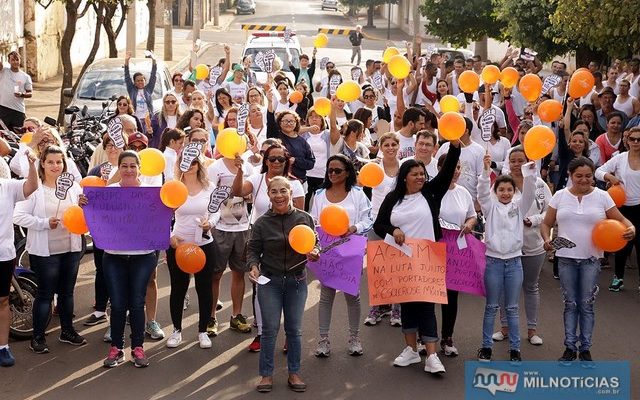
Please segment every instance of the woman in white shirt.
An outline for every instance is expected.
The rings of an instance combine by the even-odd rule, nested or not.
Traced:
[[[174,129],[167,129],[162,135],[159,149],[163,154],[165,159],[164,182],[174,179],[174,174],[176,162],[178,158],[178,153],[182,147],[186,136],[182,130]]]
[[[276,85],[276,89],[278,93],[279,97],[278,101],[275,104],[275,114],[286,110],[295,111],[297,105],[289,101],[290,86],[288,84],[286,80],[280,80]]]
[[[357,174],[353,164],[345,155],[337,154],[328,158],[326,166],[326,175],[321,189],[316,192],[310,213],[315,221],[319,221],[321,210],[330,205],[339,205],[343,207],[349,216],[350,227],[347,234],[355,234],[364,235],[371,229],[372,223],[370,202],[360,187],[356,186],[357,180]],[[319,305],[319,329],[320,339],[315,353],[316,357],[328,357],[330,353],[329,333],[333,303],[337,291],[321,284],[321,289]],[[350,336],[348,346],[348,353],[354,356],[361,355],[363,351],[359,336],[359,329],[361,309],[360,297],[344,293],[347,309]]]
[[[541,228],[545,250],[551,251],[551,229],[557,222],[558,236],[569,240],[576,245],[571,248],[561,248],[555,251],[559,266],[559,275],[564,297],[564,310],[565,350],[559,361],[564,363],[573,361],[578,357],[583,362],[592,362],[590,350],[595,319],[594,302],[599,289],[597,284],[600,270],[599,258],[603,257],[603,252],[595,247],[591,237],[594,226],[603,219],[614,219],[628,226],[622,237],[627,240],[632,240],[637,232],[631,222],[620,213],[608,193],[600,189],[593,187],[595,167],[592,161],[584,157],[577,157],[571,161],[568,167],[572,186],[556,192],[551,201]],[[580,325],[580,334],[576,333]]]
[[[38,171],[42,183],[36,192],[27,200],[17,204],[14,214],[14,223],[28,229],[26,248],[29,254],[31,266],[38,279],[38,290],[33,306],[33,335],[30,345],[31,350],[37,353],[48,353],[49,351],[45,338],[45,332],[54,294],[58,295],[57,302],[61,326],[59,341],[76,346],[85,345],[87,341],[74,330],[73,323],[74,292],[81,256],[82,244],[80,235],[70,233],[61,222],[62,216],[71,205],[86,204],[80,187],[75,181],[64,195],[63,201],[57,198],[57,178],[67,170],[66,158],[62,149],[53,145],[46,148],[41,155]]]
[[[518,303],[523,280],[523,274],[521,261],[525,213],[529,210],[534,200],[535,193],[535,164],[531,162],[522,166],[522,173],[525,178],[521,199],[514,199],[516,184],[511,176],[503,175],[497,178],[493,187],[494,196],[491,195],[490,169],[491,157],[487,152],[483,159],[484,168],[482,174],[478,179],[478,201],[486,221],[486,266],[484,278],[486,297],[483,326],[482,346],[478,351],[478,361],[490,361],[492,356],[492,335],[495,318],[499,308],[500,298],[504,296],[509,331],[510,361],[521,362]]]
[[[331,154],[331,132],[328,128],[324,118],[317,114],[313,106],[307,111],[306,126],[310,128],[307,132],[302,133],[301,136],[306,139],[315,157],[315,163],[313,168],[307,171],[307,193],[305,197],[305,211],[309,210],[311,203],[311,199],[313,195],[323,182],[326,174],[326,164],[327,160]],[[336,137],[338,132],[333,132]]]
[[[207,349],[211,347],[211,341],[207,335],[207,326],[212,306],[212,275],[215,267],[216,253],[216,246],[209,232],[213,224],[213,215],[209,214],[207,210],[214,187],[209,182],[202,157],[195,158],[187,172],[181,173],[179,167],[175,167],[176,173],[180,173],[180,181],[184,183],[189,193],[186,202],[175,211],[175,222],[171,235],[171,246],[166,253],[171,285],[170,300],[170,311],[174,330],[167,340],[166,347],[171,348],[178,347],[182,341],[182,323],[184,299],[188,289],[190,279],[190,275],[179,268],[176,262],[176,248],[183,243],[190,243],[197,244],[203,251],[206,257],[206,261],[203,269],[194,274],[195,284],[198,300],[199,315],[198,324],[198,339],[200,348]],[[179,156],[175,166],[180,165],[183,156]]]

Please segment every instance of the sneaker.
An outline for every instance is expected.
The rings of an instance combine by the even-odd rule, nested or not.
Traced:
[[[392,312],[392,305],[382,305],[377,307],[381,317],[383,317],[390,316]]]
[[[212,336],[214,337],[218,335],[218,322],[216,318],[210,317],[208,324],[206,329],[207,335]]]
[[[87,342],[83,337],[73,330],[68,330],[70,331],[62,331],[59,337],[59,341],[61,342],[70,344],[76,346],[81,346],[86,344]]]
[[[505,334],[501,331],[496,331],[492,336],[492,340],[495,341],[502,341],[508,338],[508,334]]]
[[[359,356],[363,354],[363,350],[361,342],[358,336],[354,336],[352,335],[349,340],[348,343],[348,351],[349,355],[354,356]]]
[[[44,337],[39,338],[33,337],[30,342],[30,346],[29,347],[33,352],[37,354],[42,354],[50,352]]]
[[[288,345],[286,341],[285,342],[283,348],[283,353],[286,354],[287,354],[288,350]]]
[[[520,363],[522,360],[521,356],[521,352],[518,350],[510,350],[510,362],[513,363]]]
[[[624,288],[624,284],[622,279],[618,279],[615,275],[609,287],[609,291],[615,292],[619,292],[620,291]]]
[[[251,332],[251,326],[247,323],[246,318],[241,314],[236,315],[238,316],[232,317],[231,316],[230,324],[230,328],[234,330],[238,331],[242,333],[247,333]]]
[[[103,341],[107,343],[111,343],[112,340],[111,335],[111,327],[110,325],[103,336]]]
[[[107,318],[106,314],[103,315],[99,317],[96,317],[96,315],[92,313],[83,324],[85,326],[93,326],[97,325],[101,323],[107,322]]]
[[[391,314],[390,321],[390,325],[394,327],[401,327],[401,313],[400,309],[393,309]]]
[[[143,368],[149,366],[149,362],[145,355],[144,351],[142,347],[136,347],[131,351],[132,361],[133,362],[135,367],[139,368]]]
[[[492,353],[492,349],[483,347],[478,350],[478,361],[483,362],[489,362],[491,361]]]
[[[422,361],[420,356],[418,352],[413,350],[409,345],[401,353],[401,354],[394,359],[393,365],[399,367],[404,367],[408,366],[412,364],[420,363]]]
[[[562,356],[558,361],[562,364],[566,365],[570,365],[570,363],[576,360],[577,356],[576,351],[574,351],[568,348],[566,348]]]
[[[448,339],[443,339],[440,344],[441,344],[441,348],[445,356],[451,357],[455,357],[459,355],[457,348],[453,345],[453,343],[452,338],[446,338]]]
[[[248,350],[250,351],[248,352],[260,352],[261,348],[261,346],[260,342],[261,336],[259,335],[257,335],[249,346]]]
[[[542,339],[539,335],[535,334],[534,335],[528,338],[530,344],[537,346],[539,346],[543,344],[543,340]]]
[[[0,366],[3,367],[10,367],[14,365],[15,363],[15,359],[10,350],[9,347],[5,347],[7,348],[0,349]]]
[[[206,332],[200,332],[198,335],[199,345],[201,349],[208,349],[212,347],[212,343]]]
[[[555,274],[554,275],[553,273],[553,278],[557,280],[561,279],[559,277],[559,275]]]
[[[190,298],[188,292],[185,296],[183,303],[183,310],[185,310],[189,307],[190,303]]]
[[[153,320],[148,322],[147,323],[145,329],[145,333],[149,335],[152,339],[156,340],[160,340],[164,338],[165,336],[164,332],[162,331],[161,327],[157,321]]]
[[[425,356],[427,355],[426,346],[422,343],[419,340],[417,343],[417,352],[421,355]]]
[[[438,357],[436,353],[432,353],[425,361],[425,364],[424,371],[427,372],[434,374],[439,373],[445,373],[446,371],[444,366]]]
[[[364,325],[369,326],[373,326],[382,320],[380,313],[377,307],[372,307],[367,317],[365,318]]]
[[[179,346],[182,342],[182,338],[181,331],[176,329],[175,328],[172,334],[171,334],[167,340],[166,345],[169,348],[175,348]]]
[[[581,363],[582,366],[586,368],[595,368],[595,364],[593,361],[591,354],[589,350],[584,350],[586,351],[580,351],[579,354],[579,359]]]
[[[328,338],[329,337],[323,337],[318,343],[318,344],[317,348],[315,352],[315,356],[320,358],[325,357],[329,357],[330,353],[330,342]]]
[[[118,348],[114,346],[111,346],[108,356],[103,362],[103,366],[106,368],[112,368],[117,366],[125,361],[125,355],[123,350]]]
[[[224,304],[222,301],[218,300],[216,306],[216,311],[220,311],[223,308]]]

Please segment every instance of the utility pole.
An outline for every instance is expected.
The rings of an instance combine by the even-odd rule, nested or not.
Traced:
[[[388,19],[387,28],[387,40],[390,40],[390,30],[391,8],[392,2],[393,1],[389,0],[387,4],[388,12],[388,16],[387,14]]]
[[[201,20],[202,8],[202,4],[201,0],[194,0],[193,3],[192,33],[193,39],[194,44],[200,38]]]
[[[164,61],[172,61],[173,57],[172,40],[172,26],[173,22],[172,13],[172,0],[164,0],[164,10],[163,14],[164,20],[163,19],[164,27]]]
[[[219,11],[220,9],[219,0],[213,0],[213,25],[215,26],[219,26]]]
[[[136,47],[137,43],[136,36],[136,1],[132,1],[129,5],[126,21],[127,26],[126,45],[126,51],[131,53],[131,57],[136,57]]]

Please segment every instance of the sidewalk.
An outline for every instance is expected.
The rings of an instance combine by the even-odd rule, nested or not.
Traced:
[[[363,32],[366,37],[371,40],[390,41],[395,47],[402,46],[404,41],[412,42],[414,37],[405,32],[392,22],[390,25],[389,35],[389,39],[387,39],[388,29],[387,31],[388,21],[385,17],[378,15],[374,15],[373,21],[374,29],[366,26],[368,21],[366,8],[361,8],[356,16],[348,16],[348,10],[343,10],[344,16],[352,22],[354,26],[358,24],[363,26]],[[428,37],[422,37],[422,43],[433,43],[440,44],[439,40]]]
[[[56,117],[58,113],[62,81],[62,72],[58,75],[41,82],[34,82],[33,87],[33,97],[25,100],[27,117],[35,117],[42,120],[46,116]],[[188,68],[190,53],[192,49],[192,29],[173,28],[173,61],[164,61],[171,73],[175,71],[183,71]],[[204,27],[208,31],[226,31],[234,18],[234,14],[228,10],[220,13],[220,26],[216,27],[209,23]],[[156,40],[154,52],[160,61],[164,59],[164,28],[156,28]],[[146,40],[136,46],[136,57],[142,57],[146,48]],[[77,66],[73,69],[74,83],[83,66]],[[203,42],[198,54],[203,54],[209,47],[209,43]],[[118,58],[124,58],[125,54],[124,50],[118,53]]]

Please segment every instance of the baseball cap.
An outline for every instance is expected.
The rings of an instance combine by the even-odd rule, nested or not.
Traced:
[[[613,89],[613,88],[606,86],[608,87],[604,87],[600,93],[598,95],[599,98],[603,96],[605,94],[611,94],[614,98],[615,99],[617,97]]]
[[[146,146],[148,146],[148,140],[147,136],[139,132],[135,132],[137,133],[132,133],[128,138],[128,144],[132,144],[132,143],[137,141],[142,143]]]

